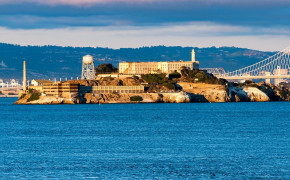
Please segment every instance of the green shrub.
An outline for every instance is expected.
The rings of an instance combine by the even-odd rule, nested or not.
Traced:
[[[119,86],[123,86],[124,84],[122,80],[119,80],[118,85]]]
[[[40,95],[38,94],[40,93],[32,93],[30,97],[30,98],[27,99],[27,102],[38,100]]]
[[[21,99],[25,97],[26,95],[27,94],[22,94],[19,99]]]
[[[226,85],[227,83],[228,82],[224,79],[219,79],[212,74],[207,73],[206,71],[200,70],[192,70],[184,68],[184,69],[181,70],[182,80],[182,81],[189,82],[196,82],[196,79],[198,79],[198,82],[202,82],[210,84],[215,84]]]
[[[139,77],[134,75],[133,77],[135,80],[139,80]]]
[[[143,78],[146,82],[151,83],[155,83],[162,84],[166,79],[166,74],[143,74],[142,76],[141,74],[142,80]]]
[[[109,73],[113,73],[118,71],[117,67],[116,69],[112,64],[102,64],[97,67],[95,69],[96,74]]]
[[[279,91],[280,96],[285,100],[286,98],[287,100],[288,93],[284,91],[280,90]]]
[[[33,89],[30,89],[29,87],[28,92],[28,93],[32,93]]]
[[[175,88],[175,84],[171,82],[167,82],[163,84],[161,84],[171,90],[174,90]]]
[[[171,79],[175,78],[178,79],[176,78],[181,78],[181,74],[175,71],[174,73],[169,74],[169,79],[173,80]]]
[[[130,101],[133,101],[138,102],[143,101],[143,98],[140,96],[132,96],[131,98],[130,96]]]

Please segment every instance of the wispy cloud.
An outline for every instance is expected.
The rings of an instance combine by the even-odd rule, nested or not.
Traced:
[[[262,1],[249,2],[249,0],[239,1],[231,1],[227,0],[223,1],[207,0],[203,1],[199,0],[183,0],[183,2],[166,0],[160,1],[155,0],[139,5],[127,3],[123,4],[114,3],[110,1],[103,1],[111,4],[104,4],[92,5],[84,7],[72,6],[51,6],[35,4],[20,4],[14,5],[12,4],[0,5],[0,27],[31,29],[38,28],[83,27],[122,25],[143,26],[162,26],[162,24],[175,23],[183,23],[204,21],[222,24],[255,27],[290,27],[290,23],[287,17],[290,16],[290,3],[281,5],[276,1],[271,3],[267,0],[261,5],[254,4]],[[44,1],[32,0],[40,3],[79,2],[84,1]],[[238,2],[246,4],[248,6],[238,5],[233,5]],[[286,3],[286,1],[279,0],[277,1]],[[142,1],[129,1],[132,3]],[[9,0],[10,3],[17,1]],[[100,2],[98,1],[86,1],[89,2]],[[163,1],[170,1],[170,3],[166,3]],[[210,3],[217,3],[213,5]],[[25,0],[30,2],[31,0]],[[222,2],[227,4],[221,4]]]
[[[234,45],[246,47],[254,46],[258,49],[269,49],[278,50],[282,46],[289,42],[290,34],[288,30],[290,27],[290,0],[181,0],[0,0],[0,41],[11,43],[42,45],[49,44],[56,45],[89,46],[106,46],[115,48],[122,47],[134,47],[146,45],[194,45],[207,46]],[[272,43],[276,41],[278,45]]]
[[[31,3],[45,4],[52,5],[90,5],[97,4],[116,3],[140,3],[165,2],[169,2],[174,0],[44,0],[46,1],[42,0],[0,0],[0,4],[12,4]],[[180,0],[183,1],[185,0]]]
[[[274,51],[282,49],[290,44],[290,37],[288,36],[276,34],[276,35],[269,34],[257,35],[252,35],[252,29],[235,26],[227,26],[209,23],[191,23],[186,25],[170,25],[159,27],[154,27],[118,26],[120,27],[113,26],[93,28],[84,27],[80,28],[43,29],[29,29],[25,30],[21,29],[15,30],[14,29],[0,28],[0,38],[2,42],[26,45],[45,45],[78,46],[102,47],[119,48],[148,46],[157,45],[180,46],[195,46],[199,47],[222,46],[235,46],[263,50],[269,50]]]
[[[223,5],[227,4],[238,5],[236,4],[242,5],[248,5],[252,6],[256,4],[262,5],[269,4],[282,4],[289,3],[289,0],[255,0],[256,1],[250,0],[177,0],[179,1],[173,0],[0,0],[0,4],[14,4],[33,3],[51,5],[55,6],[58,5],[66,5],[79,6],[101,4],[122,3],[136,4],[151,3],[177,3],[190,2],[200,4],[205,4],[209,5],[216,4],[223,4]]]

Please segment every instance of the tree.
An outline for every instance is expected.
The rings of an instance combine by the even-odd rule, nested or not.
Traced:
[[[113,66],[113,65],[109,63],[107,64],[102,64],[100,65],[96,68],[95,69],[96,74],[107,73],[111,73],[116,72],[119,70]]]
[[[171,80],[175,78],[181,78],[181,74],[176,71],[170,74],[169,75],[169,79]]]
[[[143,98],[140,96],[131,96],[130,99],[130,101],[138,102],[143,101]]]

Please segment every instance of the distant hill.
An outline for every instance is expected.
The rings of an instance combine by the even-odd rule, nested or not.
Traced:
[[[184,60],[189,61],[191,58],[191,50],[193,47],[175,47],[157,46],[151,47],[131,48],[111,49],[107,48],[75,47],[45,46],[23,46],[0,43],[0,79],[9,79],[13,78],[21,80],[22,76],[22,61],[26,59],[27,63],[28,79],[37,78],[61,78],[80,77],[81,71],[81,64],[82,56],[89,54],[93,56],[95,60],[95,66],[104,63],[111,63],[116,66],[118,66],[118,62],[123,61],[163,61]],[[200,61],[200,68],[211,67],[222,67],[227,71],[231,71],[255,63],[268,57],[274,54],[276,52],[265,52],[241,48],[231,47],[224,47],[218,48],[214,47],[206,48],[200,48],[194,47],[196,53],[196,59]]]

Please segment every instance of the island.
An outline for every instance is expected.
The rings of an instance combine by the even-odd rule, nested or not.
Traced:
[[[107,74],[99,74],[95,80],[73,80],[54,82],[43,80],[38,81],[38,84],[29,86],[27,91],[23,91],[19,94],[19,98],[14,104],[100,104],[123,103],[181,103],[204,102],[254,102],[277,101],[290,101],[290,92],[288,88],[279,87],[263,82],[258,83],[248,80],[242,83],[229,82],[224,79],[219,79],[213,75],[203,70],[182,67],[180,72],[176,71],[169,74],[161,73],[134,75],[121,74],[112,72]]]

